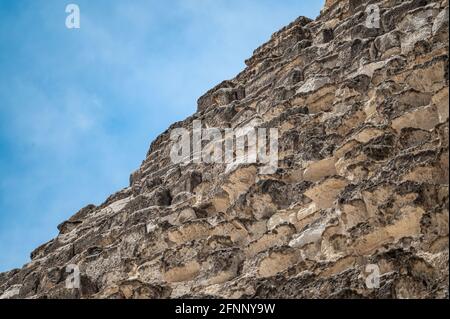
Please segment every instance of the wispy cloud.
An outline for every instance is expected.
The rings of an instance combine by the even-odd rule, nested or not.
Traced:
[[[146,152],[149,143],[171,123],[182,119],[195,111],[197,98],[208,89],[222,80],[233,77],[244,67],[244,61],[258,45],[269,38],[271,33],[300,15],[316,16],[322,4],[315,1],[286,0],[281,2],[272,0],[176,0],[170,1],[144,0],[127,1],[123,0],[73,1],[79,4],[81,11],[81,29],[76,31],[65,29],[65,3],[57,0],[41,1],[0,1],[0,271],[19,266],[26,262],[32,249],[56,235],[56,225],[88,203],[99,203],[111,193],[127,185],[129,173],[138,167]]]

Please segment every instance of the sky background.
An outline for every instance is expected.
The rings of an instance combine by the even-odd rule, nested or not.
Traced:
[[[153,139],[172,123],[183,119],[195,112],[198,97],[223,80],[232,78],[245,68],[244,60],[252,55],[253,50],[268,40],[271,34],[301,15],[316,18],[322,7],[324,0],[114,0],[0,0],[0,272],[20,267],[29,260],[30,252],[57,235],[56,226],[88,204],[100,204],[111,194],[128,186],[130,173],[139,167]],[[81,28],[69,30],[65,26],[65,6],[70,3],[78,4],[81,12]]]

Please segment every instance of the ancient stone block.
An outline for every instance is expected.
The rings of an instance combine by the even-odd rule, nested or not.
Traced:
[[[306,191],[305,195],[312,199],[317,206],[317,207],[326,209],[331,207],[339,194],[341,193],[348,184],[348,181],[342,178],[333,178],[328,179]]]
[[[168,282],[173,282],[171,283],[189,281],[194,279],[199,275],[200,271],[200,265],[197,261],[193,260],[182,266],[175,267],[167,270],[164,274],[164,279]]]
[[[31,252],[32,260],[21,268],[0,274],[0,298],[272,298],[448,298],[449,143],[448,138],[448,0],[370,0],[327,0],[323,11],[316,20],[300,17],[276,33],[246,61],[247,67],[233,79],[221,83],[199,98],[197,113],[173,125],[152,143],[142,164],[130,177],[130,186],[110,196],[99,206],[89,205],[58,226],[59,236]],[[261,163],[244,163],[242,154],[232,163],[189,162],[176,164],[171,159],[173,129],[192,130],[193,121],[201,121],[204,127],[225,130],[279,129],[277,169],[270,173],[260,171]],[[80,265],[82,289],[65,289],[66,265]],[[367,264],[380,268],[380,289],[369,289],[365,283]],[[373,15],[380,10],[380,28],[371,25]],[[202,143],[203,151],[211,150],[212,143]]]
[[[287,248],[269,252],[260,262],[258,268],[258,273],[260,277],[270,277],[275,275],[287,269],[292,266],[299,261],[299,257],[298,253],[294,250]]]
[[[392,126],[398,133],[404,128],[418,128],[424,130],[430,130],[434,128],[439,122],[439,115],[435,106],[433,105],[419,108],[411,112],[405,114],[397,118],[392,121]]]

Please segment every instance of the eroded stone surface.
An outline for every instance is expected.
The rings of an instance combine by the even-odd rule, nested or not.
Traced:
[[[279,170],[273,175],[260,175],[257,165],[242,164],[228,165],[196,163],[177,165],[170,161],[170,129],[152,143],[144,163],[130,176],[130,186],[111,196],[101,206],[90,205],[59,225],[60,235],[32,252],[31,261],[22,268],[0,274],[0,298],[176,298],[180,297],[269,298],[448,298],[448,176],[448,1],[429,0],[417,1],[378,0],[369,2],[380,7],[380,29],[366,26],[366,2],[357,0],[328,0],[317,20],[301,17],[275,34],[246,61],[247,68],[233,79],[220,84],[198,99],[198,111],[191,117],[170,127],[191,129],[193,120],[200,120],[208,127],[229,128],[269,127],[279,128]],[[77,265],[80,270],[81,289],[66,289],[67,265]],[[367,265],[376,265],[380,270],[380,289],[369,289],[365,283]]]

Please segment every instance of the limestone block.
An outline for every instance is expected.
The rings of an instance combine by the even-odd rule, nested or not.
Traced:
[[[282,225],[273,230],[254,242],[250,243],[247,249],[247,255],[251,257],[270,248],[277,246],[282,246],[287,244],[290,237],[294,234],[295,230],[293,226],[287,225]]]
[[[303,175],[304,180],[314,182],[320,181],[322,178],[335,175],[336,173],[335,162],[335,158],[328,158],[323,160],[309,164],[306,168]]]
[[[281,272],[286,270],[295,264],[299,261],[299,254],[294,250],[287,248],[281,250],[271,251],[263,258],[259,264],[258,269],[258,275],[264,278],[271,277]]]
[[[439,124],[439,115],[437,111],[436,106],[432,105],[428,105],[430,106],[421,107],[411,112],[405,114],[397,118],[392,121],[392,127],[398,132],[405,128],[416,128],[424,130],[430,130],[434,129],[437,124]]]
[[[398,221],[391,225],[379,229],[359,239],[355,246],[355,252],[360,255],[368,254],[385,244],[395,242],[404,237],[409,237],[420,236],[421,226],[420,222],[424,212],[420,207],[407,206],[401,209],[402,216]]]
[[[439,117],[439,121],[440,123],[444,123],[448,120],[449,116],[449,88],[447,87],[439,91],[433,96],[432,101],[432,105],[436,106]]]
[[[193,260],[182,266],[175,267],[167,270],[164,274],[164,280],[172,283],[188,281],[195,279],[199,275],[201,267],[197,261]]]
[[[206,221],[192,221],[181,226],[171,230],[169,230],[168,235],[169,240],[177,244],[179,244],[197,239],[205,238],[209,236],[211,227]]]
[[[330,178],[319,184],[306,191],[305,195],[314,201],[318,207],[324,209],[332,207],[333,204],[337,197],[344,189],[348,184],[347,179],[334,177],[335,178]]]

